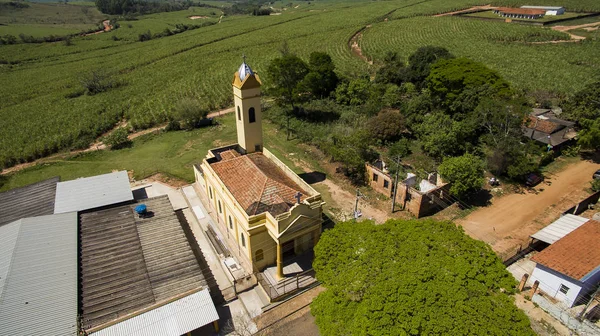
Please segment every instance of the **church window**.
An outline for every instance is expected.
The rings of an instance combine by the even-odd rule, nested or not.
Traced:
[[[219,199],[218,203],[219,213],[222,213],[222,209],[221,202]]]
[[[237,112],[238,120],[241,120],[241,113],[239,105],[237,108]]]
[[[233,229],[233,225],[231,216],[229,216],[229,223],[230,229]]]
[[[212,189],[213,188],[209,187],[209,194],[211,199],[213,199],[213,196]]]
[[[252,123],[256,121],[255,118],[255,110],[252,106],[249,110],[249,123]]]
[[[246,247],[245,240],[245,238],[242,232],[241,234],[241,243],[243,247]]]
[[[255,261],[260,261],[264,259],[264,254],[262,249],[260,249],[255,252]]]

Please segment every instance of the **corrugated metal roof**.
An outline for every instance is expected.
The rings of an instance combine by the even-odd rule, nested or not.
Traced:
[[[57,177],[0,193],[0,226],[16,221],[22,218],[49,215],[54,213],[54,205],[56,190],[56,186],[59,181],[58,177]]]
[[[582,225],[590,219],[570,214],[568,214],[563,216],[557,220],[531,236],[533,238],[547,243],[552,244],[562,238],[576,229]]]
[[[130,188],[128,176],[126,171],[121,171],[112,173],[57,183],[56,197],[54,213],[62,213],[76,211],[81,211],[133,200],[133,195]]]
[[[151,336],[179,336],[208,324],[219,319],[216,309],[207,288],[203,290],[144,313],[91,334],[93,336],[129,336],[131,335],[142,336],[146,335]]]
[[[0,335],[77,335],[78,294],[77,289],[78,276],[77,245],[77,214],[72,212],[63,214],[26,218],[0,227],[0,293]]]

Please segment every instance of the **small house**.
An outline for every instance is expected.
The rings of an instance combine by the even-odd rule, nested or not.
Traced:
[[[556,111],[551,109],[533,109],[531,114],[527,118],[523,127],[523,135],[528,138],[535,140],[544,144],[551,148],[559,146],[575,138],[577,134],[574,129],[574,124],[575,123],[558,118]]]
[[[600,250],[597,245],[600,240],[600,221],[590,220],[566,235],[539,253],[533,256],[531,260],[537,263],[530,278],[530,282],[538,281],[540,290],[548,296],[562,302],[569,307],[579,304],[600,284]]]

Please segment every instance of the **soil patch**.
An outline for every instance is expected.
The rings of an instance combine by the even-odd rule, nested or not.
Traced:
[[[203,19],[207,19],[210,17],[206,16],[191,16],[188,18],[192,20]]]
[[[370,25],[364,27],[354,34],[349,41],[348,44],[353,54],[354,54],[361,59],[371,65],[373,65],[373,61],[368,59],[365,55],[364,56],[358,42],[361,38],[362,40],[362,34],[366,29],[370,27]]]

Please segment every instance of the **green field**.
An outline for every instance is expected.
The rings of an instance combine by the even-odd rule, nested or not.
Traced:
[[[14,8],[0,2],[0,35],[4,35],[8,34],[16,36],[20,34],[31,35],[35,37],[40,37],[52,35],[64,35],[77,33],[84,30],[95,28],[107,16],[101,13],[94,7],[90,6],[90,3],[67,4],[61,3],[31,3],[27,2],[28,8]]]
[[[305,58],[313,51],[324,51],[331,55],[341,76],[350,77],[373,73],[386,50],[395,50],[405,57],[420,46],[431,44],[445,46],[455,55],[469,57],[482,62],[498,71],[519,88],[526,90],[547,90],[570,94],[588,84],[599,71],[598,42],[572,44],[532,45],[528,42],[566,39],[567,35],[546,29],[448,17],[433,18],[426,15],[467,7],[476,3],[472,0],[417,0],[359,1],[326,0],[315,2],[303,2],[288,8],[281,15],[256,17],[243,15],[226,17],[218,24],[144,42],[138,42],[139,34],[149,31],[159,33],[180,23],[197,24],[206,21],[217,21],[220,14],[217,8],[192,8],[184,11],[147,15],[133,21],[119,21],[122,27],[109,33],[74,38],[70,46],[60,43],[0,45],[0,151],[0,166],[26,161],[65,149],[85,146],[125,117],[136,130],[165,122],[177,101],[186,96],[196,97],[205,105],[215,107],[229,106],[232,102],[230,80],[245,53],[254,70],[264,72],[269,61],[278,55],[278,49],[285,40],[292,51]],[[95,69],[102,69],[111,74],[121,86],[93,96],[82,95],[81,77]],[[353,55],[348,45],[349,39],[365,25],[370,25],[359,42],[364,53],[376,61],[373,67]],[[191,15],[208,16],[208,19],[190,20]],[[81,5],[67,5],[81,12]]]

